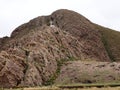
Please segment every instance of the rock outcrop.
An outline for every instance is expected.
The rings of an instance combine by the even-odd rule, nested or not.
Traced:
[[[56,79],[60,70],[60,65],[61,65],[68,61],[83,60],[81,61],[87,60],[102,61],[106,61],[110,62],[111,60],[109,57],[107,52],[101,39],[101,35],[91,22],[81,15],[75,12],[67,10],[59,10],[49,15],[51,16],[41,16],[34,19],[22,25],[15,29],[11,35],[11,37],[0,38],[0,87],[6,87],[27,86],[37,86],[50,84],[51,79],[53,81]]]

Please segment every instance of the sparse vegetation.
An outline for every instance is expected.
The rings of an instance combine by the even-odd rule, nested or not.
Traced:
[[[65,62],[70,61],[77,60],[73,57],[68,56],[70,57],[68,59],[64,59],[64,58],[60,60],[57,60],[57,68],[56,73],[53,74],[49,80],[44,83],[45,86],[46,84],[46,86],[54,84],[54,81],[60,73],[61,67],[64,63],[65,65]]]
[[[64,89],[65,88],[79,88],[92,87],[96,87],[100,88],[103,87],[109,87],[107,86],[111,87],[115,87],[120,86],[120,83],[94,83],[90,84],[73,84],[63,85],[59,85],[57,86]]]

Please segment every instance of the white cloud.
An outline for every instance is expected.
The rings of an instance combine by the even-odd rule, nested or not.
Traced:
[[[68,0],[70,1],[66,0],[0,0],[0,12],[1,10],[0,19],[0,37],[8,35],[18,26],[24,23],[29,21],[29,20],[38,16],[44,15],[48,15],[52,13],[54,11],[58,9],[62,9],[63,8],[73,10],[83,15],[87,18],[94,22],[95,23],[112,28],[118,30],[120,30],[120,11],[119,13],[120,5],[120,1],[118,0]]]

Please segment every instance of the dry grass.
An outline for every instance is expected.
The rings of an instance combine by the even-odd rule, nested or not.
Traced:
[[[27,88],[14,88],[6,89],[0,88],[0,90],[120,90],[120,83],[104,83],[106,84],[100,83],[102,84],[73,84],[63,85],[53,86],[49,86],[35,87],[27,87],[29,88],[25,87]]]
[[[116,88],[110,87],[98,88],[94,87],[93,88],[89,88],[77,89],[72,89],[75,90],[120,90],[120,87],[114,87]]]
[[[99,88],[95,87],[89,88],[80,88],[66,89],[62,89],[55,87],[38,87],[36,88],[24,88],[10,89],[0,89],[1,90],[120,90],[120,87],[107,87]]]

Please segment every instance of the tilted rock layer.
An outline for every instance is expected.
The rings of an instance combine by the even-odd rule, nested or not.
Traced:
[[[6,87],[27,86],[34,86],[45,85],[54,77],[53,81],[58,76],[58,72],[60,68],[59,64],[72,60],[86,60],[103,61],[110,62],[111,60],[106,50],[102,41],[100,32],[95,27],[90,21],[81,15],[75,12],[67,10],[59,10],[49,15],[51,16],[41,16],[34,19],[22,25],[15,29],[11,35],[11,37],[8,37],[0,38],[0,87]]]

